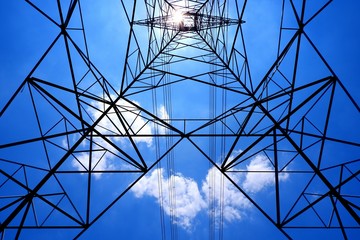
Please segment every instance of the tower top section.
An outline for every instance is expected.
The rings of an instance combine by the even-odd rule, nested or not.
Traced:
[[[174,12],[173,14],[140,20],[134,22],[134,24],[146,26],[171,30],[186,31],[199,31],[206,30],[212,28],[216,28],[240,24],[244,23],[245,21],[238,19],[224,18],[226,17],[207,15],[209,14],[203,14],[193,11],[187,11],[185,12]]]

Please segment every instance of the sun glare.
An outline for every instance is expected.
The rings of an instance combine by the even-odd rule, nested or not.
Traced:
[[[173,16],[172,21],[173,19],[173,22],[178,24],[182,22],[184,20],[182,12],[178,11],[176,11]]]

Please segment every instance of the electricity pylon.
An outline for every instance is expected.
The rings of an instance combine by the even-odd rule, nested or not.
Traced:
[[[307,30],[326,9],[331,1],[319,6],[306,1],[294,2],[290,0],[281,1],[279,33],[276,57],[264,75],[260,76],[254,72],[249,60],[258,56],[249,54],[245,26],[250,23],[246,18],[248,1],[180,1],[176,0],[120,1],[122,16],[129,32],[120,82],[107,78],[106,69],[97,68],[88,47],[89,38],[80,0],[76,1],[54,3],[53,12],[40,3],[25,1],[46,21],[57,29],[57,33],[46,50],[15,92],[1,109],[0,118],[1,137],[0,148],[0,215],[2,239],[22,238],[31,230],[61,229],[74,231],[74,237],[79,237],[109,211],[145,175],[173,153],[183,142],[187,142],[243,194],[255,208],[287,238],[291,238],[295,231],[307,231],[312,228],[335,232],[344,239],[349,238],[349,231],[358,230],[360,222],[359,211],[359,135],[356,126],[359,121],[360,108],[314,43]],[[264,200],[249,192],[236,180],[246,174],[271,175],[274,183],[272,198]],[[247,168],[249,161],[258,154],[264,155],[272,168],[267,171]],[[97,200],[102,197],[97,191],[102,185],[112,186],[116,179],[117,195],[100,204]],[[151,144],[156,145],[156,154],[149,148]],[[292,181],[281,181],[284,175]]]

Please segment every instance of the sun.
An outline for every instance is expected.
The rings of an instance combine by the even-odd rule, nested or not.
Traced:
[[[178,11],[175,11],[172,17],[172,21],[177,24],[181,24],[179,23],[183,22],[184,18],[182,12]]]

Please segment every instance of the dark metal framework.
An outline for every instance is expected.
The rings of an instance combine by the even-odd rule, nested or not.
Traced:
[[[58,19],[30,0],[25,0],[30,6],[58,29],[58,34],[17,90],[1,109],[0,118],[1,131],[5,132],[9,128],[9,121],[22,121],[33,129],[25,133],[21,129],[2,137],[0,144],[0,239],[22,238],[28,229],[75,229],[77,239],[108,211],[146,174],[166,159],[171,158],[173,151],[183,142],[187,141],[228,179],[285,237],[291,239],[294,230],[318,229],[337,232],[346,240],[350,231],[358,231],[360,224],[359,186],[360,160],[360,140],[342,129],[338,129],[338,122],[350,117],[357,121],[360,110],[359,105],[351,96],[307,33],[307,29],[332,1],[328,1],[311,13],[306,12],[311,1],[283,0],[276,59],[262,78],[255,77],[248,60],[255,56],[248,55],[244,32],[247,1],[206,0],[190,1],[167,0],[120,1],[129,32],[121,84],[109,80],[93,62],[88,48],[86,31],[80,0],[69,1],[67,6],[57,0]],[[275,198],[266,203],[241,186],[233,177],[260,172],[245,169],[249,159],[261,153],[271,162],[272,170],[262,173],[273,175]],[[209,111],[208,116],[193,114],[180,114],[174,99],[186,91],[187,86],[196,89],[208,99]],[[96,177],[106,174],[124,180],[121,192],[116,197],[100,206],[96,204]],[[42,67],[58,44],[65,54],[68,65],[46,71],[56,74],[44,74]],[[173,22],[174,11],[182,11],[184,22]],[[150,141],[157,146],[156,154],[151,154],[144,145]],[[298,183],[290,186],[280,180],[284,174]],[[110,168],[103,165],[107,158],[116,161],[117,165]],[[157,108],[162,104],[168,113],[163,116]],[[81,197],[74,196],[74,190],[81,189]],[[19,118],[18,110],[23,108],[24,115]],[[152,99],[143,104],[142,99]]]

